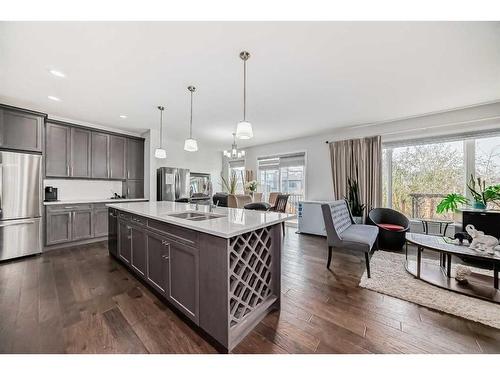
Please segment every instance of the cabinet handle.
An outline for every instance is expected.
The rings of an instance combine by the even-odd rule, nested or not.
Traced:
[[[170,243],[166,242],[168,241],[162,240],[162,245],[166,246],[170,246]]]
[[[64,209],[75,209],[79,207],[73,206],[65,206]]]
[[[167,255],[162,255],[162,257],[164,260],[168,260],[169,258],[169,256]]]
[[[67,166],[67,175],[70,176],[70,167],[68,163]]]

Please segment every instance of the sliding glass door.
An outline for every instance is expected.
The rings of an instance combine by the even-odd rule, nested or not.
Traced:
[[[287,206],[287,211],[294,214],[296,213],[298,206],[298,200],[305,200],[305,153],[284,155],[262,158],[258,158],[258,162],[259,176],[258,174],[260,188],[263,193],[264,200],[268,201],[270,192],[280,192],[284,194],[289,194],[289,198]]]

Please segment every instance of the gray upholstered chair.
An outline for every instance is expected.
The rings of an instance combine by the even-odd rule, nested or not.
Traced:
[[[348,206],[346,200],[338,200],[328,204],[321,204],[327,234],[328,254],[327,268],[330,268],[333,248],[339,248],[348,249],[363,252],[365,256],[367,276],[371,278],[370,267],[370,259],[371,253],[376,244],[379,228],[371,225],[355,224]]]

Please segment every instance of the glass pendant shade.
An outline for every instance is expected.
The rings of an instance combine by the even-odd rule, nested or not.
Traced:
[[[196,140],[192,138],[189,138],[185,140],[184,149],[186,151],[192,152],[196,152],[198,149],[197,141]]]
[[[250,123],[246,121],[242,121],[238,123],[236,133],[236,137],[239,139],[244,139],[242,140],[251,139],[253,136],[253,131],[251,123]]]
[[[156,150],[155,148],[155,158],[161,159],[165,159],[166,157],[166,150],[161,148],[157,148]]]

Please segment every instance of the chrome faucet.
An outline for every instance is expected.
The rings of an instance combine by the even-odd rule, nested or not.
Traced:
[[[209,212],[212,213],[214,208],[218,208],[218,205],[219,201],[217,200],[216,204],[214,204],[211,202],[210,201],[209,208]]]

